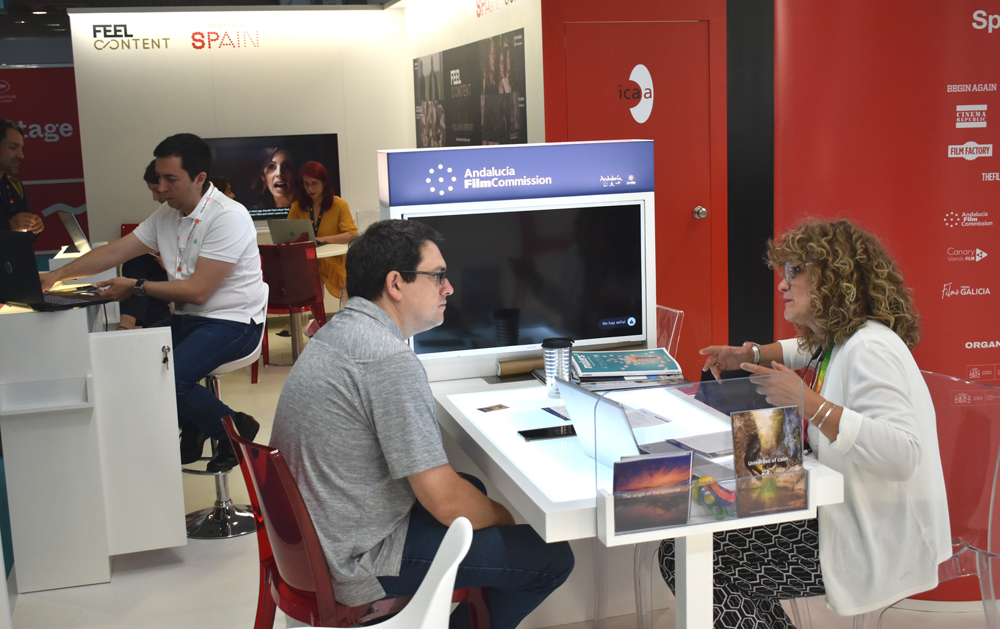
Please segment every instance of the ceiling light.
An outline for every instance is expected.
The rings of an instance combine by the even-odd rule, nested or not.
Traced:
[[[47,14],[47,11],[33,11],[32,13],[35,15],[43,15]]]

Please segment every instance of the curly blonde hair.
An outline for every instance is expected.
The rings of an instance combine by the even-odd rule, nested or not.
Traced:
[[[768,240],[767,259],[770,269],[779,268],[789,261],[794,265],[810,264],[803,267],[810,274],[811,282],[809,293],[818,326],[825,332],[823,339],[806,326],[796,325],[800,346],[813,351],[822,345],[842,343],[869,320],[879,321],[894,331],[912,351],[920,339],[919,316],[914,310],[912,299],[894,260],[874,236],[846,220],[833,222],[810,222],[786,233],[778,241]]]

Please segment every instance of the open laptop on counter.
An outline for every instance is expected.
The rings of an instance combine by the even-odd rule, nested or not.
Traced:
[[[81,289],[43,293],[31,238],[28,233],[4,231],[0,233],[0,303],[30,308],[36,311],[58,311],[111,302],[112,300],[97,294],[88,294]]]

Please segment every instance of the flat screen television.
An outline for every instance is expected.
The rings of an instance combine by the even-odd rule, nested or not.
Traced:
[[[647,226],[644,200],[609,201],[592,197],[586,203],[570,200],[552,205],[512,208],[508,204],[490,209],[477,208],[401,211],[403,218],[423,222],[443,234],[442,252],[455,293],[449,298],[443,325],[412,337],[413,350],[424,359],[482,355],[499,358],[537,348],[545,338],[570,337],[578,347],[645,341],[647,321]]]
[[[335,195],[340,196],[339,154],[337,134],[297,135],[219,138],[205,138],[213,153],[212,176],[222,176],[230,180],[236,200],[246,206],[254,220],[285,218],[298,190],[298,171],[307,161],[317,161],[325,166],[329,174]]]

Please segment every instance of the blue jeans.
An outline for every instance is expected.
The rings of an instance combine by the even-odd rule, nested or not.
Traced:
[[[264,324],[246,323],[187,315],[172,315],[152,327],[170,327],[174,349],[171,358],[174,363],[178,418],[180,427],[189,422],[196,425],[214,439],[226,438],[221,421],[222,416],[234,414],[233,410],[216,398],[209,389],[200,386],[200,382],[219,366],[246,356],[256,348],[261,336]]]
[[[497,526],[475,531],[470,550],[459,566],[455,589],[481,587],[489,608],[492,629],[512,629],[567,579],[574,566],[574,558],[568,542],[546,544],[529,525]],[[398,577],[379,577],[379,581],[389,597],[413,595],[421,583],[447,530],[418,501],[412,509],[403,552],[402,566]],[[480,480],[462,475],[485,494],[485,489]],[[452,626],[461,619],[452,618]]]

